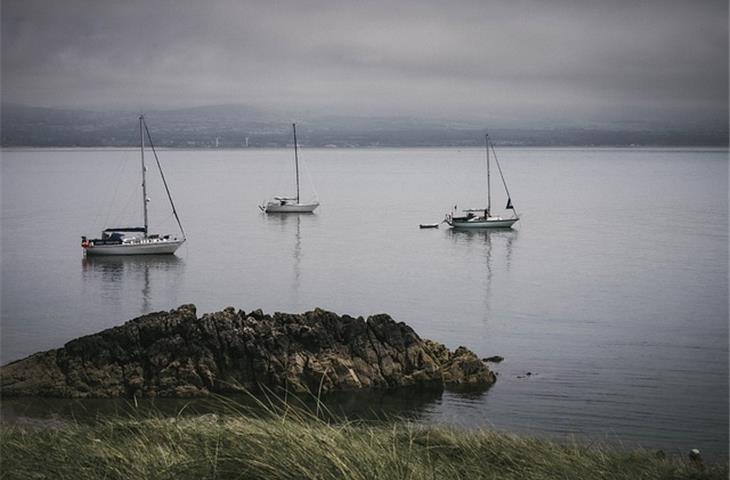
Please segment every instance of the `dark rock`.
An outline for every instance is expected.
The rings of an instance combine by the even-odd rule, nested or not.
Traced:
[[[448,385],[474,385],[483,384],[486,376],[487,383],[492,384],[496,382],[496,377],[493,372],[489,371],[481,360],[474,353],[462,346],[460,346],[445,362],[441,364],[444,383]]]
[[[503,361],[505,359],[501,356],[497,355],[493,356],[491,356],[483,359],[484,362],[499,363]]]
[[[296,392],[326,393],[336,391],[395,388],[409,386],[440,389],[446,385],[474,387],[491,385],[497,378],[474,353],[461,346],[453,353],[442,344],[421,338],[408,326],[384,314],[371,316],[367,319],[342,316],[319,309],[299,315],[280,313],[266,315],[259,309],[247,314],[232,307],[197,318],[195,305],[184,305],[174,311],[153,313],[128,321],[124,325],[70,341],[62,348],[36,354],[0,368],[0,386],[3,396],[47,396],[72,398],[95,397],[189,397],[262,388],[284,388]]]

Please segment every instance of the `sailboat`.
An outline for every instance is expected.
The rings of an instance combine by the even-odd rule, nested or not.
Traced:
[[[299,168],[298,149],[296,131],[296,124],[292,124],[293,129],[294,143],[295,165],[296,189],[296,196],[276,196],[271,200],[259,206],[262,211],[266,213],[311,213],[319,206],[319,202],[315,199],[314,201],[302,203],[300,197],[300,175]]]
[[[81,245],[87,255],[136,255],[159,254],[172,254],[186,241],[185,234],[176,210],[145,120],[143,115],[139,115],[139,120],[142,181],[142,198],[144,226],[130,227],[111,227],[103,230],[100,238],[90,239],[83,235]],[[145,156],[145,132],[156,161],[157,166],[175,217],[181,232],[182,238],[169,234],[153,234],[149,233],[147,204],[150,200],[147,196]]]
[[[487,207],[475,209],[473,208],[463,210],[464,215],[460,216],[456,216],[456,206],[451,213],[447,213],[444,221],[449,224],[452,228],[461,229],[512,228],[510,227],[520,219],[512,203],[510,194],[495,152],[494,147],[489,140],[488,134],[485,134],[486,157],[487,171]],[[506,218],[498,216],[493,216],[491,211],[490,156],[489,157],[490,146],[494,155],[495,161],[507,195],[507,203],[505,209],[512,210],[514,217]]]

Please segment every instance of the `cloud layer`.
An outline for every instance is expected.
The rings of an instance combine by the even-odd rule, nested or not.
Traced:
[[[495,120],[507,122],[728,122],[728,5],[726,1],[687,2],[670,0],[624,1],[379,1],[182,1],[2,0],[2,100],[42,106],[157,108],[233,103],[319,114],[401,115]]]

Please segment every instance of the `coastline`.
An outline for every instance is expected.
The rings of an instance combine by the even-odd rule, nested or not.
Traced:
[[[18,418],[3,417],[0,444],[3,452],[0,469],[22,478],[30,474],[80,478],[240,478],[366,478],[535,478],[631,478],[726,479],[729,467],[713,458],[691,460],[685,454],[611,446],[569,437],[546,439],[482,428],[467,428],[420,421],[407,406],[399,413],[379,414],[372,403],[370,416],[348,417],[327,408],[336,393],[359,395],[388,392],[426,398],[438,397],[445,387],[457,392],[483,392],[498,379],[485,364],[503,360],[498,355],[482,360],[462,347],[453,352],[432,340],[422,340],[410,327],[383,314],[358,319],[317,309],[300,315],[236,311],[232,307],[197,318],[195,305],[182,305],[178,309],[145,315],[114,328],[68,342],[63,348],[41,353],[1,366],[3,407],[13,409]],[[45,420],[22,415],[39,398],[65,399],[88,411],[87,418],[53,415]],[[223,368],[256,350],[258,356],[242,363],[263,366],[249,380],[233,383],[229,379],[246,380],[240,370]],[[153,401],[156,397],[181,399],[174,412],[160,410]],[[81,402],[112,402],[116,399],[126,402],[124,406],[95,410]],[[207,378],[200,378],[200,359],[211,358]],[[317,378],[309,378],[303,365],[316,364]],[[200,412],[191,397],[201,397],[206,407]],[[152,362],[139,363],[148,356]]]

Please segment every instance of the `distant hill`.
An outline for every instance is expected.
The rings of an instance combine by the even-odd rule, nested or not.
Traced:
[[[399,117],[315,116],[282,112],[266,112],[244,105],[221,105],[169,110],[156,110],[145,112],[156,144],[161,147],[199,148],[283,147],[291,144],[291,121],[297,121],[301,145],[315,147],[431,147],[448,146],[465,147],[482,145],[484,127],[473,121],[434,120]],[[130,146],[138,145],[137,111],[42,108],[3,103],[0,112],[2,147],[71,147]],[[728,125],[714,127],[698,126],[687,129],[617,125],[599,126],[531,125],[523,128],[490,126],[490,133],[497,144],[532,146],[728,146]]]

